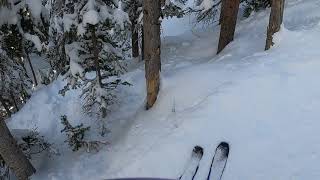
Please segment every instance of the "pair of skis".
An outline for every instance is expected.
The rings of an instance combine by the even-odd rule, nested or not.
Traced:
[[[207,180],[221,180],[227,161],[229,153],[229,144],[225,142],[221,142],[217,147],[211,164],[210,170],[208,174]],[[183,176],[180,176],[179,180],[194,180],[199,168],[199,165],[203,155],[203,148],[199,146],[196,146],[193,150],[191,158],[189,163],[182,175]]]

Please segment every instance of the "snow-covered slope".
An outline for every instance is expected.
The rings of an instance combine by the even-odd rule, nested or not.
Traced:
[[[97,121],[86,115],[82,115],[77,91],[69,92],[64,98],[57,94],[65,83],[60,80],[45,88],[39,89],[25,107],[10,120],[9,124],[12,129],[30,129],[34,127],[60,150],[61,155],[51,157],[38,164],[38,171],[33,180],[53,179],[58,180],[102,179],[124,177],[147,177],[178,178],[182,172],[195,145],[204,147],[204,153],[196,179],[206,179],[215,148],[220,141],[228,141],[231,149],[223,180],[249,180],[320,179],[320,142],[319,135],[320,84],[318,79],[320,66],[320,0],[286,0],[284,27],[275,37],[276,46],[264,53],[265,35],[270,10],[261,12],[239,22],[237,28],[234,41],[219,55],[215,55],[220,27],[212,27],[211,30],[194,29],[177,36],[168,36],[163,38],[163,66],[160,95],[154,108],[144,112],[145,85],[143,63],[123,76],[134,85],[119,90],[119,102],[106,121],[111,131],[106,138],[111,144],[96,154],[88,154],[84,152],[72,153],[64,142],[64,135],[60,133],[62,126],[59,119],[60,115],[67,114],[72,123],[82,122],[93,127],[98,126]],[[90,138],[94,139],[99,136],[92,133]]]

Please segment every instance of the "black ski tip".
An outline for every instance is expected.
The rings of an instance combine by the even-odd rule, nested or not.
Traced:
[[[195,146],[193,150],[194,153],[197,154],[203,155],[203,148],[200,146]]]
[[[218,145],[217,149],[221,149],[224,153],[224,157],[225,155],[227,157],[229,154],[229,144],[226,142],[222,142]]]

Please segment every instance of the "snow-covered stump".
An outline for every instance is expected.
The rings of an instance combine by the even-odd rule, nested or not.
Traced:
[[[16,176],[19,180],[26,180],[37,171],[35,169],[30,162],[20,149],[17,144],[16,140],[14,139],[7,126],[3,119],[0,118],[0,154],[1,156],[4,160],[7,165],[12,169]]]
[[[273,35],[280,30],[282,22],[283,22],[283,16],[285,0],[272,0],[271,6],[271,11],[270,15],[269,24],[267,30],[267,36],[265,50],[271,49],[269,48],[274,45],[273,40]]]

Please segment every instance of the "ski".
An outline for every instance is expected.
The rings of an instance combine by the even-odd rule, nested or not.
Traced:
[[[215,154],[213,158],[208,176],[207,180],[221,180],[222,178],[223,173],[226,166],[229,153],[229,144],[225,142],[221,142],[216,149]]]
[[[192,152],[191,158],[183,173],[180,177],[179,180],[194,180],[194,178],[196,175],[199,168],[199,164],[201,159],[202,159],[203,153],[203,148],[199,146],[195,146]]]

